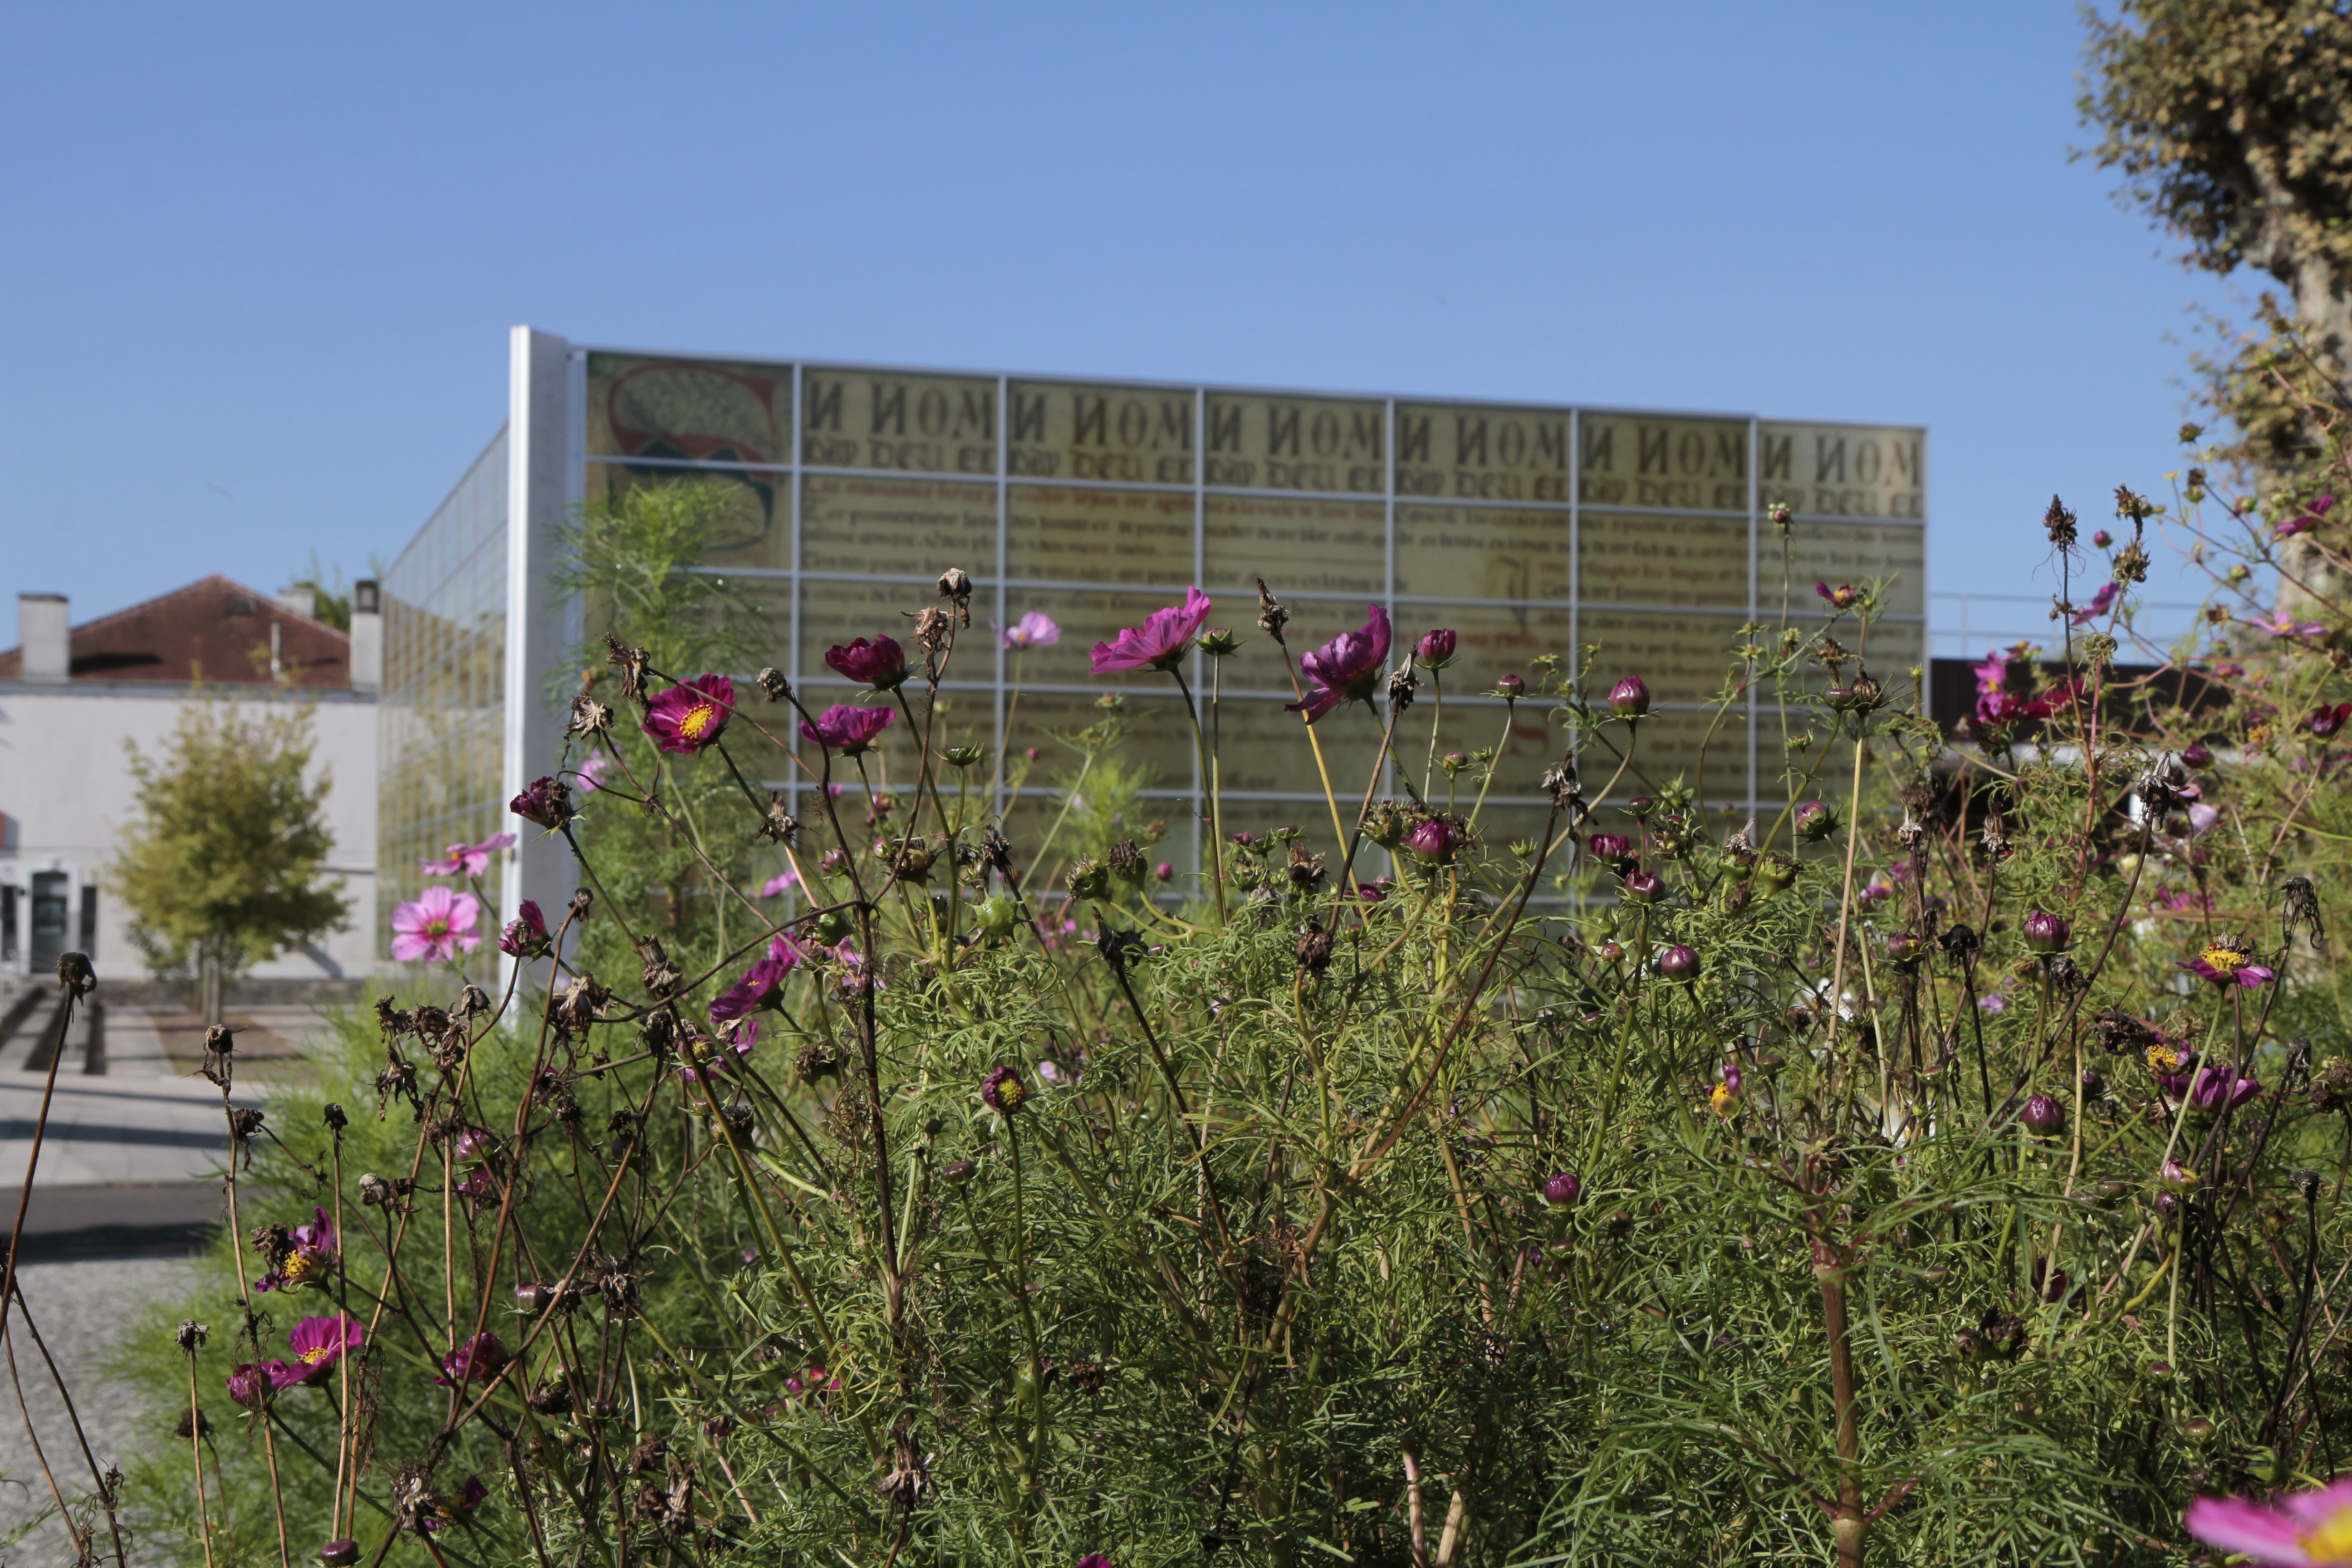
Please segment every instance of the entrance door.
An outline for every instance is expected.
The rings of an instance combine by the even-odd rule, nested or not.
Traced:
[[[67,948],[68,923],[68,875],[60,871],[38,872],[32,877],[28,963],[35,977],[49,974]]]

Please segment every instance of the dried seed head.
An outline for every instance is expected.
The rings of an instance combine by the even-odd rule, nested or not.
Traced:
[[[772,667],[762,667],[755,679],[755,683],[766,700],[771,702],[781,701],[790,696],[792,689],[785,677]]]
[[[684,984],[684,977],[677,964],[669,959],[657,939],[649,936],[637,939],[635,947],[641,961],[643,983],[648,994],[657,998],[671,995]]]
[[[225,1057],[233,1054],[235,1047],[235,1031],[224,1025],[213,1025],[208,1027],[205,1036],[204,1047],[207,1054]]]
[[[192,1319],[182,1321],[175,1331],[175,1343],[184,1352],[192,1352],[205,1343],[209,1332],[208,1326]]]
[[[1557,808],[1570,809],[1580,799],[1581,791],[1573,755],[1564,758],[1543,774],[1540,781],[1541,787]]]
[[[1392,713],[1401,714],[1411,706],[1418,681],[1412,658],[1408,658],[1391,674],[1388,682],[1387,692]]]
[[[459,1010],[463,1016],[470,1017],[488,1012],[492,1005],[486,992],[480,986],[469,983],[461,994]]]
[[[2064,507],[2060,498],[2053,495],[2043,521],[2050,542],[2062,550],[2072,548],[2076,541],[2076,515]]]
[[[567,733],[575,736],[593,736],[605,734],[611,728],[613,718],[611,709],[584,691],[576,695],[572,700]]]
[[[60,985],[76,999],[87,996],[96,984],[94,971],[88,955],[79,952],[68,952],[60,955],[57,963],[56,973]]]
[[[608,633],[604,640],[608,650],[608,665],[621,671],[623,696],[639,702],[641,706],[646,703],[645,684],[648,657],[646,650],[624,645],[615,636]]]
[[[340,1131],[349,1125],[343,1108],[339,1103],[329,1102],[322,1107],[322,1119],[324,1125],[332,1131]]]
[[[1318,976],[1324,973],[1332,960],[1333,940],[1331,932],[1317,923],[1309,921],[1302,927],[1295,950],[1297,962],[1300,969],[1311,975]]]
[[[971,577],[961,568],[950,567],[940,576],[937,586],[940,597],[949,600],[957,613],[961,626],[968,627],[970,624],[969,607],[973,590]]]
[[[1325,879],[1325,855],[1309,853],[1295,842],[1290,846],[1286,872],[1291,888],[1299,894],[1312,894]]]
[[[1284,631],[1291,614],[1271,592],[1263,577],[1256,578],[1260,605],[1259,626],[1278,646],[1287,647]]]

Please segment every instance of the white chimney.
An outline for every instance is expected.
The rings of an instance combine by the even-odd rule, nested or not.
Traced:
[[[350,672],[352,689],[379,692],[383,682],[383,629],[379,584],[373,580],[362,580],[353,584],[350,635]]]
[[[316,591],[310,587],[291,587],[279,590],[275,600],[281,609],[308,619],[315,619],[317,615]]]
[[[21,651],[21,679],[29,682],[65,682],[69,675],[68,600],[63,595],[23,592],[18,595],[19,641]]]

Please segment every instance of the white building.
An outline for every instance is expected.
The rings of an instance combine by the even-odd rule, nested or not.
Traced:
[[[316,945],[287,952],[249,972],[255,981],[298,983],[357,979],[377,963],[376,840],[381,622],[374,583],[358,584],[350,635],[317,619],[307,590],[269,596],[214,575],[141,605],[74,626],[63,596],[28,592],[18,596],[19,647],[0,654],[0,980],[46,976],[62,951],[88,951],[102,980],[134,983],[149,978],[120,904],[106,889],[107,867],[135,806],[126,742],[155,755],[190,702],[225,700],[306,705],[313,714],[317,766],[332,778],[325,813],[335,839],[329,869],[342,879],[350,924]]]

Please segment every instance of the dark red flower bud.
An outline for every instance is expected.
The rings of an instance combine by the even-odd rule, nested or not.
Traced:
[[[2021,1120],[2029,1131],[2038,1136],[2053,1137],[2064,1130],[2066,1119],[2064,1108],[2057,1099],[2046,1095],[2033,1095],[2027,1100],[2021,1112]]]
[[[1662,879],[1651,872],[1637,870],[1625,876],[1623,886],[1624,894],[1627,899],[1640,903],[1653,903],[1664,896],[1665,889]]]
[[[1645,683],[1639,676],[1628,676],[1620,679],[1612,689],[1607,699],[1607,705],[1617,716],[1635,720],[1649,713],[1652,697]]]
[[[1674,943],[1666,947],[1655,960],[1657,973],[1670,981],[1687,981],[1696,977],[1700,968],[1700,959],[1695,950],[1686,944]]]
[[[1453,629],[1438,628],[1428,632],[1415,647],[1414,658],[1425,668],[1434,669],[1444,668],[1453,659],[1457,647],[1457,635]]]
[[[1811,801],[1799,805],[1793,816],[1793,828],[1801,839],[1810,842],[1817,842],[1829,837],[1836,828],[1837,817],[1833,810],[1821,801]]]
[[[2201,771],[2212,765],[2213,754],[2210,749],[2200,742],[2196,742],[2184,749],[2180,753],[2180,761],[2190,769]]]
[[[1517,674],[1506,674],[1496,680],[1495,689],[1496,693],[1509,700],[1515,700],[1524,694],[1526,688],[1524,679]]]
[[[1564,1206],[1574,1203],[1580,1194],[1580,1180],[1571,1173],[1560,1173],[1551,1176],[1543,1184],[1542,1194],[1545,1204],[1554,1207]]]
[[[2036,908],[2030,911],[2024,922],[2023,938],[2027,946],[2038,952],[2053,953],[2063,950],[2071,942],[2071,924],[2062,917]]]

